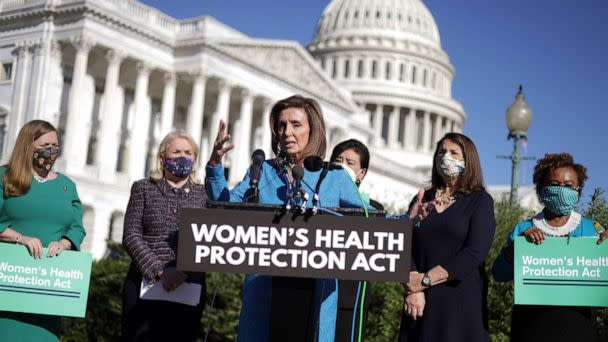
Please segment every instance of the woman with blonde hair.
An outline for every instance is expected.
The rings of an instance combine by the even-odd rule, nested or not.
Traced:
[[[318,195],[320,207],[330,208],[341,207],[361,207],[362,203],[352,182],[342,170],[330,170],[323,179],[320,171],[303,170],[304,160],[308,157],[324,158],[327,146],[325,125],[321,107],[315,99],[294,95],[279,101],[272,107],[268,124],[271,134],[275,159],[263,161],[259,184],[259,203],[280,205],[286,203],[296,205],[291,189],[298,188],[293,172],[302,169],[301,188],[311,199]],[[237,342],[278,341],[334,341],[338,300],[337,279],[299,279],[295,281],[287,277],[276,277],[248,274],[243,285],[243,299],[237,336]],[[245,202],[252,196],[249,171],[242,180],[230,191],[224,175],[223,156],[235,146],[229,143],[230,137],[225,131],[226,125],[222,120],[206,170],[206,185],[209,197],[214,200],[237,202]]]
[[[64,175],[51,170],[59,152],[57,130],[50,123],[40,120],[34,120],[25,124],[19,132],[14,148],[7,165],[0,167],[0,187],[3,196],[0,197],[0,242],[24,245],[33,258],[54,257],[66,250],[78,250],[85,235],[85,231],[82,224],[82,208],[74,182]],[[22,313],[0,312],[0,341],[58,341],[60,336],[61,318],[56,316]],[[42,253],[42,247],[48,248],[47,253]]]
[[[193,341],[201,335],[200,324],[206,296],[205,273],[186,273],[176,270],[177,238],[179,226],[179,214],[181,208],[204,208],[207,199],[204,187],[199,182],[196,176],[196,168],[199,151],[197,145],[190,135],[182,131],[171,132],[161,141],[153,170],[148,178],[137,181],[133,184],[124,222],[123,244],[132,261],[123,288],[122,341]],[[160,282],[164,290],[170,293],[185,283],[195,283],[201,285],[199,305],[194,306],[168,301],[147,300],[140,298],[140,291],[143,286]]]

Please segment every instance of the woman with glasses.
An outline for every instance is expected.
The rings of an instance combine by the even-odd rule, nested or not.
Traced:
[[[561,153],[559,154],[546,154],[544,158],[538,161],[534,170],[533,179],[537,194],[545,207],[542,211],[530,219],[518,223],[508,238],[506,243],[493,265],[493,274],[496,280],[502,282],[512,280],[514,275],[513,263],[514,241],[517,236],[525,236],[531,243],[542,244],[546,237],[599,237],[598,244],[605,240],[608,234],[599,224],[584,217],[574,210],[587,178],[586,168],[574,162],[571,154]],[[524,305],[514,305],[511,332],[511,341],[532,341],[536,340],[559,341],[598,341],[596,317],[596,309],[588,307]]]

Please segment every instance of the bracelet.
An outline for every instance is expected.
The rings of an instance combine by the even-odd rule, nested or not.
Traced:
[[[22,239],[22,234],[20,233],[19,232],[16,238],[15,237],[15,242],[16,244],[20,244],[20,243]]]

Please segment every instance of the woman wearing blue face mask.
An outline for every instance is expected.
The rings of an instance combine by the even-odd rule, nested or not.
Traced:
[[[133,184],[124,222],[123,244],[132,261],[123,289],[122,341],[194,341],[201,336],[200,323],[206,296],[205,273],[186,273],[176,270],[177,237],[179,225],[179,212],[181,208],[201,208],[205,206],[207,198],[204,186],[200,184],[196,176],[196,163],[198,155],[198,147],[192,138],[185,132],[172,132],[167,135],[160,144],[155,164],[149,178],[140,180]],[[201,285],[199,305],[192,306],[172,301],[145,300],[139,297],[142,287],[151,284],[162,287],[169,294],[185,283],[193,283]]]
[[[530,241],[536,244],[542,244],[546,236],[561,237],[599,237],[598,244],[602,242],[608,237],[608,233],[597,223],[586,218],[574,210],[587,177],[586,168],[579,164],[574,163],[572,156],[566,153],[559,154],[546,154],[544,158],[538,161],[534,170],[533,180],[538,195],[545,208],[532,218],[517,224],[493,265],[493,275],[497,281],[511,281],[514,275],[513,262],[514,239],[518,236],[524,236]],[[511,341],[532,341],[536,340],[559,341],[597,341],[596,310],[588,307],[575,307],[514,305],[511,332]]]

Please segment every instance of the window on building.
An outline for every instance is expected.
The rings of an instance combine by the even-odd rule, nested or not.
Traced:
[[[364,62],[363,60],[359,60],[358,62],[357,69],[357,76],[358,78],[362,78],[363,77],[364,67]]]
[[[4,142],[6,134],[7,122],[8,114],[9,116],[8,110],[1,106],[0,107],[0,156],[3,157],[2,153],[4,146]]]
[[[416,66],[413,66],[412,69],[412,80],[411,78],[412,84],[416,84],[416,70],[417,72]]]
[[[405,64],[403,63],[401,63],[399,69],[399,81],[401,82],[405,81]]]
[[[335,57],[332,60],[332,79],[335,79],[337,75],[337,61]]]
[[[326,65],[325,62],[325,58],[321,57],[320,60],[320,65],[323,70],[325,70]]]
[[[436,87],[436,74],[437,73],[433,72],[431,78],[431,85],[432,89],[435,89]]]
[[[0,69],[0,81],[4,81],[11,80],[12,76],[12,68],[13,64],[11,63],[2,63]]]
[[[350,60],[346,60],[344,66],[344,75],[343,75],[345,79],[348,79],[350,76]]]
[[[385,112],[384,111],[382,118],[383,118],[382,125],[381,135],[383,139],[385,142],[388,141],[388,133],[390,121],[390,114]]]
[[[354,17],[356,20],[359,16],[359,11],[355,11],[354,13]]]
[[[422,84],[425,88],[427,84],[427,69],[424,69],[423,72],[423,77]]]
[[[377,61],[373,60],[375,61],[372,61],[372,65],[371,76],[372,79],[376,79],[377,77]]]
[[[385,78],[386,80],[390,80],[392,78],[391,71],[391,63],[389,62],[387,62],[385,66]]]

